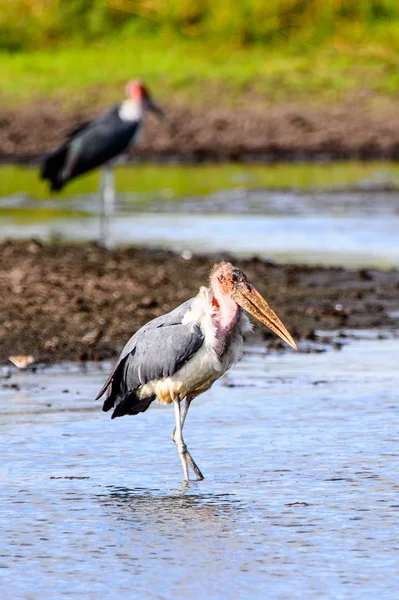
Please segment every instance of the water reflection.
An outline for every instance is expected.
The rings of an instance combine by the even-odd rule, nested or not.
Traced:
[[[190,488],[199,486],[196,481],[181,485],[174,493],[164,494],[159,490],[148,490],[141,488],[130,488],[110,487],[109,495],[98,495],[97,499],[107,508],[111,509],[113,515],[117,514],[119,519],[136,524],[143,524],[147,527],[157,526],[162,530],[170,529],[175,530],[180,524],[191,523],[205,527],[214,525],[218,519],[228,519],[231,523],[236,518],[238,512],[244,510],[244,504],[231,494],[227,493],[205,494],[199,492],[195,494],[190,493]]]

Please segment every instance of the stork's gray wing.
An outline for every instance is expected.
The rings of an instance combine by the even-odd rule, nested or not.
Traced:
[[[202,346],[204,339],[203,333],[199,327],[180,324],[176,324],[167,326],[149,329],[142,334],[137,341],[134,349],[124,361],[123,375],[126,385],[129,390],[135,389],[150,381],[167,377],[172,375],[182,367],[198,350]]]
[[[126,344],[121,353],[117,362],[116,368],[123,358],[125,358],[136,346],[138,340],[143,338],[143,335],[150,330],[182,324],[183,319],[188,310],[189,310],[194,299],[189,299],[171,311],[152,320],[147,323],[134,334]]]
[[[118,407],[113,416],[122,416],[122,414],[135,414],[147,409],[153,398],[140,403],[134,392],[142,385],[152,380],[170,376],[180,369],[199,349],[203,344],[204,336],[199,326],[186,325],[182,323],[183,318],[193,301],[189,300],[170,313],[157,318],[147,324],[134,334],[123,350],[110,376],[96,398],[100,398],[107,391],[107,397],[104,403],[103,409],[108,410],[113,407]]]

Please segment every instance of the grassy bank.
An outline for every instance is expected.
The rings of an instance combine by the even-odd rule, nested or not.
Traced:
[[[228,189],[255,189],[317,191],[339,189],[360,186],[371,189],[375,186],[397,186],[399,179],[399,168],[395,163],[377,162],[363,163],[347,161],[330,164],[308,164],[239,165],[235,164],[191,166],[155,165],[147,165],[121,166],[116,168],[116,185],[119,193],[136,193],[135,204],[144,205],[155,200],[165,201],[178,200],[191,196],[202,196]],[[72,182],[60,193],[56,195],[50,192],[44,182],[40,180],[36,169],[16,166],[0,166],[0,197],[10,197],[21,193],[32,199],[69,198],[76,194],[89,194],[98,192],[99,176],[95,171]],[[4,207],[3,214],[11,209]]]
[[[338,102],[361,90],[363,95],[369,94],[371,98],[394,98],[399,90],[399,52],[376,45],[359,48],[331,44],[297,53],[296,46],[266,49],[259,46],[233,49],[201,42],[164,38],[131,38],[126,36],[96,42],[87,47],[76,43],[53,50],[42,50],[12,54],[0,53],[1,105],[12,109],[16,104],[43,98],[55,99],[71,110],[90,104],[101,105],[120,97],[123,83],[131,77],[139,77],[148,82],[160,98],[169,103],[189,103],[195,106],[228,104],[237,104],[248,100],[255,104],[259,101],[271,103],[297,101],[319,103]]]
[[[56,99],[67,109],[75,109],[88,104],[102,105],[119,97],[124,82],[130,77],[142,77],[165,102],[200,105],[291,102],[333,103],[360,96],[373,103],[394,99],[399,90],[399,4],[390,0],[365,0],[355,3],[342,0],[323,2],[316,0],[282,0],[268,3],[251,0],[231,4],[223,0],[212,2],[148,2],[88,0],[74,3],[52,0],[17,0],[9,3],[0,20],[0,50],[1,105],[12,108],[21,103],[44,98]],[[66,5],[87,6],[79,13],[67,12]]]
[[[383,29],[399,22],[399,7],[396,0],[282,0],[238,0],[234,2],[224,0],[73,0],[4,0],[0,16],[0,48],[13,51],[54,45],[63,41],[80,38],[86,41],[106,37],[115,32],[119,33],[127,29],[136,34],[144,32],[157,36],[166,32],[190,39],[213,40],[226,45],[233,43],[243,46],[258,43],[265,45],[278,44],[294,41],[304,44],[316,44],[337,36],[343,40],[353,41],[354,36],[375,34],[379,27]]]

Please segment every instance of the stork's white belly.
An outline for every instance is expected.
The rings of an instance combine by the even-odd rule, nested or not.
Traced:
[[[161,403],[171,403],[175,399],[182,399],[186,397],[195,397],[210,388],[214,382],[224,374],[241,357],[243,345],[243,334],[252,328],[246,315],[241,315],[229,345],[220,358],[215,351],[216,343],[216,332],[212,317],[213,308],[210,299],[210,290],[202,287],[184,321],[188,324],[199,325],[205,337],[204,343],[185,365],[169,377],[151,381],[142,386],[139,392],[141,398],[156,395]]]
[[[140,396],[144,397],[152,395],[156,395],[161,403],[171,403],[175,399],[182,399],[186,397],[194,397],[209,389],[216,380],[223,375],[230,365],[224,360],[219,360],[204,344],[196,353],[184,366],[171,376],[157,380],[152,381],[143,386],[140,391]]]

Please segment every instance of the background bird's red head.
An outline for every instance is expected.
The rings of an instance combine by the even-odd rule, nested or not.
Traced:
[[[140,101],[144,98],[148,96],[148,94],[143,83],[139,80],[132,80],[127,83],[126,88],[126,95],[130,98],[136,101]]]
[[[126,84],[126,93],[127,97],[131,100],[137,105],[141,105],[143,108],[151,111],[158,115],[159,117],[164,118],[165,116],[163,112],[157,104],[155,103],[147,89],[144,85],[140,80],[132,80]]]

